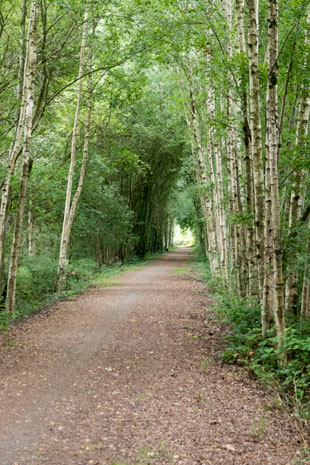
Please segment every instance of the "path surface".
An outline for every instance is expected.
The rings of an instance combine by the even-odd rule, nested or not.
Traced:
[[[218,356],[219,330],[205,312],[208,301],[201,284],[187,274],[179,274],[174,270],[190,265],[189,249],[179,249],[136,271],[129,272],[121,277],[122,285],[104,289],[91,290],[74,300],[60,303],[41,315],[37,315],[13,329],[9,340],[0,347],[0,415],[0,465],[104,465],[108,464],[149,465],[252,465],[256,464],[289,465],[297,458],[296,451],[301,448],[289,422],[279,413],[265,408],[271,401],[238,369],[221,365]],[[208,337],[198,337],[198,333]]]

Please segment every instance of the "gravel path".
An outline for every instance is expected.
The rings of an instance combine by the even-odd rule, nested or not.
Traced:
[[[5,465],[137,465],[254,465],[259,464],[286,465],[298,463],[298,450],[302,447],[288,420],[282,413],[272,409],[272,400],[263,392],[240,369],[221,365],[219,358],[221,330],[206,310],[211,305],[202,285],[189,273],[182,274],[180,268],[189,267],[190,258],[188,249],[183,248],[169,253],[152,263],[122,276],[120,285],[103,289],[93,289],[74,300],[60,303],[13,328],[9,335],[1,336],[0,361],[1,372],[0,391],[0,464]]]

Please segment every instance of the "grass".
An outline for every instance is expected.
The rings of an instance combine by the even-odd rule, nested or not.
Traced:
[[[258,419],[254,420],[250,428],[250,433],[253,437],[257,437],[261,438],[264,436],[266,427],[267,419],[265,415],[261,415]]]
[[[187,268],[178,267],[180,268],[176,268],[172,270],[172,273],[175,275],[184,275],[184,274],[188,273],[189,269]]]
[[[98,286],[102,288],[106,288],[118,286],[122,286],[124,283],[125,282],[113,279],[106,279],[104,282],[98,283]]]
[[[137,263],[130,263],[122,265],[116,265],[108,267],[109,266],[104,266],[102,270],[92,279],[89,285],[93,285],[104,288],[106,287],[110,287],[123,285],[123,282],[117,278],[121,277],[125,273],[129,271],[136,271],[153,261],[151,259],[141,260],[141,261]]]
[[[201,371],[205,374],[207,373],[209,369],[209,365],[208,361],[204,358],[202,358],[201,361],[200,367]]]
[[[136,456],[131,463],[119,462],[112,462],[111,465],[155,465],[159,463],[161,459],[164,460],[170,460],[170,465],[174,465],[175,461],[172,455],[168,452],[166,444],[162,442],[154,446],[146,445],[142,447],[137,451]]]

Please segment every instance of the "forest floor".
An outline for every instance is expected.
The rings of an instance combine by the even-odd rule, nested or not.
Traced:
[[[1,336],[0,359],[0,465],[117,465],[260,465],[264,464],[283,465],[304,463],[298,451],[302,446],[288,415],[274,408],[275,402],[271,394],[267,393],[240,368],[224,365],[220,361],[223,328],[216,320],[212,311],[212,301],[206,296],[203,283],[199,282],[190,268],[190,250],[183,248],[170,252],[138,270],[125,273],[113,287],[91,289],[75,299],[58,303],[20,323]]]

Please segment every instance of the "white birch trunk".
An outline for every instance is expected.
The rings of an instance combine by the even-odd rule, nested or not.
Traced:
[[[246,72],[245,68],[242,72],[241,82],[240,84],[242,91],[241,100],[241,104],[243,120],[244,159],[244,176],[246,183],[246,212],[250,214],[254,214],[253,172],[251,148],[251,133],[249,124],[248,109],[248,100],[246,77]],[[254,287],[255,265],[255,242],[254,225],[249,223],[246,228],[245,250],[246,250],[246,274],[245,283],[246,291],[249,295],[255,293]],[[244,0],[236,0],[235,4],[236,12],[238,36],[239,52],[245,56],[246,52],[245,27],[244,22]]]
[[[31,257],[35,255],[34,240],[34,236],[33,238],[34,232],[34,227],[33,214],[31,210],[31,203],[30,206],[28,213],[28,231],[27,229],[28,237],[28,256]]]
[[[213,216],[215,223],[216,240],[217,250],[219,257],[219,262],[221,269],[222,277],[226,280],[228,276],[227,261],[227,246],[226,221],[224,207],[224,197],[222,177],[222,157],[217,139],[217,135],[214,127],[215,111],[215,98],[213,85],[211,77],[210,65],[212,60],[211,52],[208,48],[206,52],[207,74],[207,99],[206,103],[207,111],[207,118],[209,123],[207,149],[208,165],[208,169],[211,188],[213,196],[212,206]]]
[[[60,244],[60,249],[56,285],[56,292],[60,292],[63,288],[66,282],[67,276],[67,267],[68,263],[67,256],[67,249],[69,244],[70,234],[70,214],[71,206],[72,188],[75,165],[76,157],[76,150],[78,131],[80,113],[82,98],[83,82],[84,58],[88,26],[88,9],[85,10],[80,53],[78,80],[78,84],[77,101],[73,129],[71,148],[71,156],[68,176],[66,196],[62,232]]]
[[[191,110],[193,131],[197,149],[197,161],[198,175],[200,179],[202,207],[207,223],[208,247],[208,253],[210,261],[211,272],[214,276],[217,274],[219,269],[218,258],[218,254],[216,242],[216,234],[213,222],[214,215],[212,199],[208,194],[207,189],[208,178],[207,178],[206,155],[201,142],[198,123],[198,117],[193,84],[190,82],[190,88]]]
[[[16,220],[10,258],[8,277],[8,281],[6,305],[6,310],[9,314],[14,315],[16,295],[16,281],[18,260],[21,238],[24,209],[27,192],[29,174],[31,167],[31,156],[30,149],[32,133],[33,114],[34,102],[35,73],[36,61],[36,39],[37,20],[39,0],[33,0],[31,7],[28,30],[27,47],[27,55],[25,63],[24,83],[25,95],[24,139],[23,148],[23,158],[21,180]]]
[[[239,165],[237,145],[237,137],[234,125],[238,117],[236,105],[233,99],[232,90],[234,83],[232,77],[230,77],[230,85],[227,94],[227,116],[229,124],[227,132],[228,137],[227,146],[228,171],[229,175],[228,179],[229,185],[230,208],[233,215],[242,214],[243,210],[241,199],[239,176]],[[246,242],[245,228],[237,224],[232,223],[230,228],[231,230],[231,241],[232,270],[237,277],[239,293],[244,293],[245,289],[245,283],[248,278],[244,275],[248,275],[247,264],[242,253],[242,249],[246,247]],[[229,32],[228,54],[231,59],[235,48],[232,38],[233,28],[233,4],[232,0],[228,0],[227,5],[227,20]],[[242,41],[242,46],[245,48],[242,31],[239,31],[239,42]],[[239,9],[244,9],[240,4]]]
[[[9,152],[7,173],[2,185],[1,190],[0,221],[0,269],[2,269],[4,264],[4,251],[5,225],[7,210],[9,199],[9,194],[11,179],[14,172],[17,159],[21,149],[21,142],[24,125],[25,109],[25,94],[27,86],[26,80],[27,78],[25,67],[25,62],[29,54],[29,46],[30,20],[29,21],[27,37],[26,36],[26,24],[27,0],[23,0],[21,11],[20,32],[20,52],[19,59],[18,82],[16,92],[19,105],[16,114],[16,119],[17,123],[13,142]]]
[[[278,73],[278,0],[269,0],[268,10],[268,90],[266,116],[268,148],[270,163],[270,182],[271,204],[271,220],[273,247],[274,285],[275,298],[274,299],[274,315],[279,345],[282,345],[282,339],[285,329],[284,287],[283,276],[282,253],[280,215],[278,173],[279,128],[278,127],[278,85],[277,87]]]
[[[265,164],[266,168],[265,179],[265,228],[264,232],[265,236],[264,251],[264,273],[263,294],[262,303],[261,320],[262,334],[264,338],[267,331],[270,327],[272,308],[274,299],[273,286],[273,259],[272,261],[273,253],[273,243],[272,239],[273,229],[271,221],[272,221],[271,201],[271,165],[269,149],[270,140],[267,133],[266,139]]]
[[[309,317],[310,309],[310,281],[306,275],[306,273],[310,271],[305,269],[305,273],[303,281],[302,293],[301,310],[301,321],[302,323],[306,321]],[[310,248],[308,248],[308,252],[310,253]]]
[[[304,201],[304,195],[305,174],[303,170],[297,169],[294,174],[294,180],[290,197],[289,214],[289,227],[294,228],[297,224],[301,216],[302,208]],[[302,148],[304,145],[306,135],[307,137],[310,109],[310,100],[308,87],[304,87],[300,101],[296,133],[296,146]],[[292,310],[293,304],[297,297],[297,281],[298,277],[296,271],[292,271],[286,279],[285,288],[285,305],[286,311]]]
[[[194,89],[191,79],[189,79],[189,103],[190,109],[187,110],[187,107],[184,92],[180,78],[179,81],[179,87],[183,102],[186,121],[190,136],[194,164],[199,191],[200,203],[205,221],[204,235],[205,252],[209,259],[211,272],[212,276],[217,276],[219,271],[218,254],[216,242],[216,232],[214,226],[214,219],[212,199],[208,193],[207,185],[208,181],[206,162],[206,155],[201,142]]]
[[[82,192],[87,164],[88,160],[89,144],[90,132],[91,123],[92,103],[92,77],[91,73],[88,77],[88,98],[87,113],[85,125],[84,143],[83,150],[82,162],[78,184],[76,191],[73,198],[69,214],[67,229],[67,236],[70,237],[72,226],[74,220],[79,199]]]
[[[228,278],[228,272],[227,259],[228,255],[227,250],[227,241],[226,218],[224,204],[223,174],[222,155],[219,146],[218,142],[216,139],[216,134],[214,134],[213,145],[215,161],[216,171],[216,182],[217,196],[218,202],[216,206],[218,213],[220,235],[221,247],[220,246],[221,254],[220,259],[221,263],[222,273],[223,278],[227,280]]]
[[[248,42],[249,64],[250,98],[251,130],[251,158],[253,166],[254,194],[255,218],[256,250],[256,259],[258,278],[258,288],[260,297],[262,297],[262,293],[264,273],[263,261],[264,241],[264,193],[263,180],[262,157],[261,127],[260,106],[259,75],[258,44],[259,46],[258,29],[258,0],[248,0]]]

